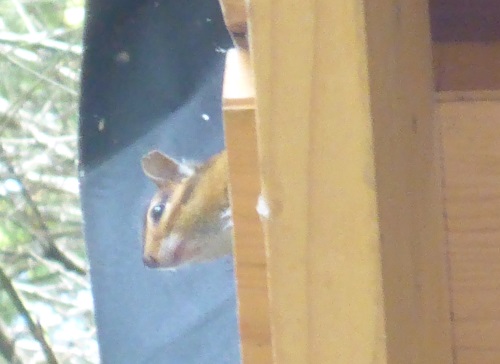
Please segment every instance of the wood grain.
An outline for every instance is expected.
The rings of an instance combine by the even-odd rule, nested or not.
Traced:
[[[221,7],[224,19],[226,26],[230,33],[232,38],[235,45],[243,49],[248,49],[247,32],[247,18],[245,0],[219,0]]]
[[[260,190],[255,127],[255,102],[253,80],[248,53],[234,49],[227,53],[223,98],[224,122],[226,145],[228,153],[230,180],[230,192],[232,205],[234,226],[234,256],[236,269],[242,361],[249,364],[258,363],[266,364],[272,362],[271,338],[269,322],[269,308],[267,288],[265,249],[262,230],[255,207]]]
[[[500,272],[500,101],[459,101],[440,103],[438,110],[438,118],[442,124],[445,177],[445,204],[447,219],[448,249],[453,320],[454,344],[458,364],[491,363],[500,363]]]
[[[434,43],[433,49],[435,88],[439,91],[496,90],[500,89],[500,42],[485,43],[466,42],[462,43]]]
[[[451,363],[451,354],[448,296],[445,275],[441,189],[436,156],[437,134],[433,121],[431,55],[426,2],[415,1],[352,2],[324,0],[293,2],[275,2],[251,0],[249,4],[251,49],[256,79],[257,127],[262,193],[271,213],[263,224],[267,247],[271,322],[274,358],[276,364],[313,363]]]

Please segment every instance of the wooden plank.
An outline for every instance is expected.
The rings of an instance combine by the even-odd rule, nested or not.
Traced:
[[[243,0],[219,0],[224,19],[226,26],[230,33],[234,43],[239,47],[243,49],[248,49],[247,32],[247,20],[245,1]]]
[[[268,254],[268,270],[274,359],[276,364],[311,363],[451,363],[451,347],[443,245],[444,235],[441,199],[435,154],[437,137],[433,122],[431,56],[426,2],[415,1],[352,2],[325,0],[293,2],[275,2],[251,0],[249,4],[251,49],[256,78],[257,126],[262,193],[261,211]]]
[[[450,263],[450,271],[452,299],[453,325],[457,362],[461,364],[482,363],[500,363],[500,288],[498,284],[500,278],[500,187],[500,101],[460,101],[440,103],[438,110],[438,117],[442,125],[445,174],[445,205],[448,224],[448,252]]]
[[[485,42],[489,41],[500,40],[500,29],[498,25],[500,22],[500,11],[497,0],[429,0],[432,29],[432,39],[443,42],[461,42],[466,41]]]
[[[456,321],[454,325],[457,334],[456,339],[456,346],[457,354],[459,354],[462,349],[469,350],[473,349],[478,352],[488,351],[492,353],[496,353],[496,357],[500,359],[500,352],[498,342],[498,335],[500,331],[500,322],[491,319],[475,320],[464,320]],[[478,363],[481,361],[475,360],[470,363]]]
[[[433,50],[435,86],[437,91],[448,91],[453,90],[457,91],[478,90],[496,90],[500,89],[500,42],[484,43],[464,42],[466,43],[434,43]]]
[[[500,101],[500,91],[496,90],[488,91],[490,90],[481,90],[479,91],[441,91],[436,94],[436,99],[438,103],[451,102],[459,102],[482,101],[493,101],[495,100]]]
[[[267,291],[266,264],[262,229],[255,208],[260,189],[259,185],[255,128],[254,86],[247,53],[235,49],[228,51],[223,95],[224,123],[229,165],[231,197],[233,214],[235,243],[234,251],[239,309],[239,319],[242,357],[243,363],[272,363],[271,339],[269,323],[269,307]]]
[[[498,364],[500,361],[500,353],[495,351],[483,350],[464,349],[460,350],[456,357],[455,364],[477,364],[475,363],[484,364]]]
[[[441,184],[442,173],[440,164],[439,131],[433,118],[434,114],[431,46],[426,2],[408,0],[404,1],[385,1],[382,9],[377,2],[367,2],[367,34],[370,59],[370,100],[372,107],[379,214],[386,313],[387,348],[389,360],[395,363],[451,363],[452,356],[447,269],[445,259],[443,206]]]

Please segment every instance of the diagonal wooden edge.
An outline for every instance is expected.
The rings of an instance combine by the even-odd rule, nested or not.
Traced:
[[[245,2],[244,0],[219,0],[223,14],[224,19],[226,26],[230,33],[234,43],[239,48],[248,49],[247,30],[247,18]]]
[[[255,109],[255,95],[254,76],[248,51],[237,49],[232,49],[227,52],[223,88],[223,109]]]

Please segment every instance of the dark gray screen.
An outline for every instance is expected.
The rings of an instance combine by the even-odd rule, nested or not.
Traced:
[[[173,272],[148,270],[141,262],[141,242],[142,215],[154,186],[144,177],[140,168],[140,157],[148,151],[157,148],[177,158],[205,159],[223,148],[220,95],[224,62],[223,50],[231,46],[216,0],[179,1],[89,0],[83,71],[80,133],[82,198],[85,223],[85,233],[90,263],[99,339],[103,363],[239,363],[239,343],[232,261],[230,257]]]

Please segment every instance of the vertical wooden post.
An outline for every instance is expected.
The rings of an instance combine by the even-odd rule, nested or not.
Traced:
[[[227,55],[223,94],[224,127],[228,154],[231,197],[234,226],[234,251],[238,298],[241,347],[242,359],[244,363],[272,364],[272,357],[266,270],[266,263],[262,229],[255,208],[260,189],[255,126],[255,94],[253,78],[248,52],[238,49],[231,49]]]
[[[276,364],[341,363],[452,363],[443,241],[444,234],[433,116],[430,42],[426,2],[414,0],[349,1],[337,0],[271,1],[249,0],[250,44],[256,78],[257,130],[261,172],[263,225],[268,251],[268,270],[274,359]]]

